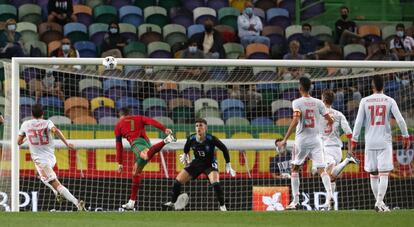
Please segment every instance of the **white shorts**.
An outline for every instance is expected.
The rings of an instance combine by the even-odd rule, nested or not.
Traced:
[[[336,165],[340,163],[342,158],[342,151],[341,147],[337,146],[325,146],[324,149],[325,158],[326,166],[332,165]]]
[[[292,165],[299,165],[297,166],[303,165],[303,164],[308,156],[312,161],[312,167],[317,168],[325,168],[326,164],[325,165],[324,159],[323,148],[321,144],[319,145],[314,146],[310,147],[306,146],[302,146],[299,144],[295,144],[292,153]]]
[[[56,160],[35,160],[34,163],[41,180],[44,182],[48,182],[47,183],[53,180],[57,179],[56,173],[54,172],[53,167],[55,166],[56,162]]]
[[[386,147],[388,148],[382,149],[365,149],[365,155],[364,159],[365,163],[364,166],[364,170],[367,172],[387,172],[393,170],[394,166],[393,165],[392,145],[390,145]]]

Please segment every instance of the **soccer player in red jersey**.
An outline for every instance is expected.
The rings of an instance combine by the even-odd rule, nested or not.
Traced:
[[[129,115],[129,108],[122,108],[119,112],[120,119],[116,125],[114,131],[116,139],[116,149],[118,165],[118,172],[121,173],[123,168],[122,161],[122,153],[123,151],[122,138],[126,138],[130,144],[132,150],[136,156],[135,163],[133,169],[133,174],[130,198],[128,203],[122,205],[123,208],[130,210],[134,208],[140,181],[140,174],[149,160],[167,144],[171,142],[175,142],[176,140],[172,134],[172,130],[166,127],[157,121],[151,118],[137,115],[133,116]],[[159,129],[168,135],[164,140],[152,146],[149,139],[146,134],[145,125],[151,125]]]

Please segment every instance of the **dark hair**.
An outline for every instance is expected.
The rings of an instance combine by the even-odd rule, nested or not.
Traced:
[[[43,113],[43,108],[41,104],[36,104],[32,106],[32,116],[35,118],[39,118],[43,116],[44,112]]]
[[[205,119],[201,118],[197,118],[195,121],[195,123],[205,123],[203,124],[207,125],[207,121]]]
[[[130,112],[129,108],[125,107],[123,109],[122,107],[119,111],[119,114],[122,116],[127,116],[131,113]]]
[[[384,87],[384,80],[382,76],[380,75],[375,75],[372,80],[374,84],[376,90],[378,91],[382,91]]]
[[[312,30],[312,26],[308,23],[304,23],[303,25],[302,23],[302,29],[305,27],[309,27],[310,29],[311,30]]]
[[[311,87],[311,80],[309,78],[305,77],[301,77],[299,80],[300,85],[303,89],[304,91],[309,92]]]
[[[405,25],[402,23],[398,23],[395,28],[396,29],[401,28],[405,30]]]
[[[341,12],[343,9],[346,9],[349,14],[349,8],[346,6],[341,6],[340,8]]]
[[[323,101],[329,105],[332,105],[334,101],[335,95],[335,94],[332,90],[328,89],[326,90],[324,90],[322,94],[323,97]]]

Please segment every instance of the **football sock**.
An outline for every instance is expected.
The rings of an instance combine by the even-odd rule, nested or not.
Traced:
[[[62,185],[59,185],[57,189],[58,192],[62,195],[69,201],[73,203],[74,205],[78,205],[79,201],[71,194],[67,188]]]
[[[130,200],[131,200],[135,201],[137,198],[137,194],[139,189],[140,181],[140,175],[135,175],[137,176],[133,176],[132,181],[131,189]]]
[[[299,187],[300,183],[299,178],[299,173],[295,172],[294,171],[291,175],[291,180],[292,196],[293,202],[299,203]]]
[[[48,183],[50,182],[42,181],[45,185],[51,189],[55,195],[55,197],[58,193],[58,191],[54,188],[53,187],[51,184]]]
[[[332,199],[333,197],[332,191],[330,178],[328,174],[326,172],[322,172],[324,173],[321,173],[321,178],[325,189],[328,195],[328,197]]]
[[[342,172],[344,168],[348,165],[349,161],[346,157],[344,160],[332,169],[332,175],[336,177]]]
[[[224,201],[224,197],[222,188],[220,184],[220,182],[216,182],[212,184],[212,186],[214,190],[216,197],[220,205],[221,206],[225,205]]]
[[[332,195],[335,191],[336,189],[336,182],[331,182]]]
[[[176,180],[175,181],[173,185],[172,196],[171,202],[174,203],[176,202],[178,197],[180,194],[181,190],[181,186],[182,184]]]
[[[152,146],[151,147],[148,152],[148,160],[149,160],[157,153],[165,146],[165,142],[163,141],[160,142]]]
[[[378,175],[370,175],[370,181],[371,189],[373,193],[376,200],[377,200],[378,193],[378,189],[379,181]]]
[[[382,203],[386,193],[388,185],[388,173],[379,173],[379,182],[378,189],[377,204]]]

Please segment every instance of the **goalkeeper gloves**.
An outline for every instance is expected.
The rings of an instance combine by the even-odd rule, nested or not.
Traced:
[[[185,165],[189,164],[190,163],[189,160],[189,155],[184,153],[185,154],[181,154],[180,157],[180,162],[184,164]]]
[[[231,164],[230,162],[228,163],[226,163],[226,173],[230,174],[233,178],[234,177],[236,176],[236,172],[233,168],[232,170]]]

